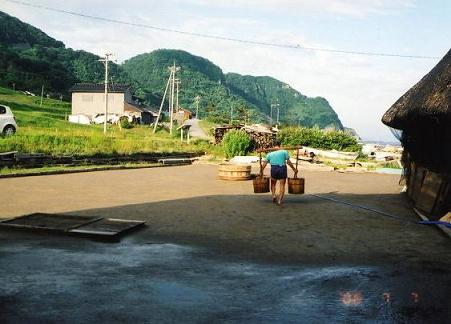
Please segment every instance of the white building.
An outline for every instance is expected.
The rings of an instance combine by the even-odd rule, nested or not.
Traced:
[[[130,86],[122,84],[108,84],[108,114],[121,116],[124,115],[132,115],[138,117],[141,123],[146,124],[152,123],[157,116],[157,114],[144,105],[132,95],[132,91]],[[72,94],[72,116],[78,116],[83,115],[92,118],[97,115],[105,113],[105,103],[104,84],[84,83],[80,83],[73,86],[70,90]]]

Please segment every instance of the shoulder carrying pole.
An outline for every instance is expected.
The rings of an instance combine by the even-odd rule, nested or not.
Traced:
[[[297,148],[296,161],[296,172],[294,176],[294,179],[297,179],[298,163],[299,157],[299,147]]]
[[[260,177],[263,177],[262,161],[262,152],[260,152],[259,155],[259,159],[260,173]]]
[[[257,149],[256,152],[269,152],[279,150],[293,150],[302,148],[301,144],[296,146],[282,147],[281,147],[278,149],[273,148],[263,149]]]

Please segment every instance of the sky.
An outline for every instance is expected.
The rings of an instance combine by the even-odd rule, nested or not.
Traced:
[[[271,76],[289,84],[305,95],[313,97],[320,96],[327,99],[345,126],[354,128],[363,139],[378,141],[394,141],[393,135],[380,121],[383,114],[395,101],[432,69],[451,47],[451,0],[266,0],[127,0],[92,0],[88,1],[28,0],[31,4],[145,25],[246,40],[300,46],[299,48],[282,48],[198,37],[95,20],[28,6],[9,0],[0,0],[0,10],[16,17],[42,30],[53,38],[63,41],[67,47],[89,51],[99,55],[112,52],[116,60],[120,63],[136,55],[162,48],[181,49],[208,59],[220,67],[224,71],[257,76],[264,75]],[[302,47],[323,48],[337,50],[437,57],[430,59],[360,55],[301,49]]]

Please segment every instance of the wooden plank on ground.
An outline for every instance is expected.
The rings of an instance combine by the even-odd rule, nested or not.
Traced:
[[[443,225],[438,224],[435,226],[438,226],[450,239],[451,237],[451,229]],[[414,209],[415,213],[423,220],[425,221],[429,221],[428,217],[423,213],[419,210],[415,208]]]
[[[129,231],[137,228],[146,224],[142,221],[132,220],[114,219],[109,218],[103,219],[79,227],[74,229],[69,230],[70,233],[74,233],[94,235],[109,237],[117,236]]]
[[[11,151],[7,152],[1,152],[0,154],[0,158],[5,157],[13,157],[19,152],[17,151]]]
[[[451,211],[449,212],[444,216],[441,219],[440,217],[440,221],[448,222],[451,223]]]
[[[11,219],[5,220],[0,222],[0,226],[5,227],[11,227],[29,229],[34,229],[38,230],[40,229],[58,231],[66,231],[89,223],[95,221],[102,219],[98,217],[88,216],[83,216],[61,215],[53,214],[37,213],[28,215],[22,216]]]
[[[167,158],[165,159],[159,159],[158,162],[164,165],[185,165],[193,163],[191,162],[193,161],[189,158]]]
[[[139,227],[146,223],[142,221],[105,218],[92,216],[77,216],[52,214],[37,213],[6,220],[0,222],[0,228],[10,228],[36,231],[61,233],[61,234],[84,235],[92,237],[107,238],[115,238]]]

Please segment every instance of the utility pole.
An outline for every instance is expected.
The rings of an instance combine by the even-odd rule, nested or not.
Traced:
[[[106,134],[107,130],[108,110],[108,65],[110,58],[113,55],[110,53],[106,53],[104,58],[100,59],[99,61],[103,63],[104,63],[105,69],[105,83],[104,87],[105,99],[105,111],[104,130],[104,134]]]
[[[41,92],[40,107],[42,107],[43,99],[44,89],[44,85],[42,85]]]
[[[178,67],[175,65],[175,61],[174,60],[173,66],[169,67],[170,70],[172,75],[171,86],[171,96],[169,114],[170,112],[170,134],[172,134],[173,123],[174,103],[175,82],[175,80],[176,72],[180,70],[180,67]]]
[[[280,106],[281,105],[277,104],[277,124],[279,124],[279,110]]]
[[[199,103],[201,98],[198,94],[195,98],[196,106],[196,118],[199,119]]]
[[[170,134],[172,134],[173,120],[173,103],[174,99],[173,94],[173,83],[174,73],[170,70],[172,76],[170,80],[169,93],[169,106],[168,110],[170,119]],[[171,67],[169,68],[170,69],[171,69]]]
[[[170,83],[172,79],[173,74],[171,70],[166,86],[162,100],[160,106],[158,116],[155,122],[153,132],[155,135],[157,125],[160,118],[166,95],[169,88]]]
[[[181,83],[180,79],[175,79],[176,89],[176,112],[179,111],[180,107],[179,106],[179,86]]]

